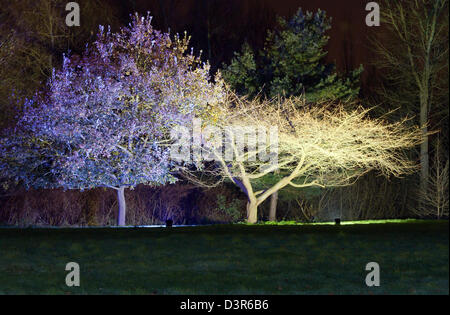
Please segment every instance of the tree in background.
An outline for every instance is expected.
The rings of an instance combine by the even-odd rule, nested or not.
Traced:
[[[17,90],[21,91],[25,88],[20,78],[9,71],[12,65],[10,60],[14,59],[15,52],[17,51],[18,42],[13,33],[13,32],[0,36],[0,82],[1,80],[0,89],[0,106],[2,113],[0,116],[0,129],[6,125],[8,121],[13,118],[16,111],[15,105],[16,99],[15,101]]]
[[[423,190],[419,191],[419,197],[421,201],[413,210],[419,217],[433,217],[440,219],[449,215],[449,159],[443,154],[440,141],[438,138],[436,146],[436,151],[434,154],[434,160],[430,172],[426,191]]]
[[[0,56],[6,57],[4,64],[0,69],[0,80],[2,84],[0,88],[0,107],[2,111],[0,118],[0,128],[10,126],[21,107],[25,98],[30,97],[51,77],[52,69],[61,65],[63,52],[70,50],[80,53],[84,48],[86,43],[97,34],[99,24],[117,25],[117,19],[113,8],[104,1],[98,0],[85,0],[79,1],[81,18],[80,26],[74,27],[68,27],[65,23],[66,12],[65,7],[68,1],[60,0],[18,0],[1,4],[0,11]]]
[[[384,1],[381,12],[382,16],[382,24],[386,31],[380,33],[381,38],[374,40],[374,47],[377,54],[375,65],[380,69],[385,85],[378,91],[382,101],[391,107],[396,106],[407,112],[417,113],[422,130],[423,135],[427,135],[430,126],[443,126],[443,136],[448,135],[448,0],[415,0],[413,1]],[[420,147],[420,191],[425,192],[429,191],[428,187],[430,170],[429,161],[429,140],[427,136]]]
[[[288,21],[282,18],[278,18],[278,26],[276,30],[269,31],[266,40],[264,49],[256,54],[246,42],[244,44],[241,52],[236,52],[229,66],[225,65],[222,72],[224,80],[239,94],[254,97],[260,92],[265,96],[270,98],[280,96],[304,96],[308,102],[348,99],[355,98],[359,92],[359,78],[362,68],[355,70],[347,77],[342,77],[336,72],[334,64],[326,64],[324,60],[327,53],[325,49],[329,38],[325,33],[331,26],[331,19],[326,17],[326,12],[319,10],[315,13],[309,12],[304,13],[300,8],[295,15]]]
[[[423,139],[419,127],[407,126],[405,119],[391,124],[381,119],[372,119],[368,117],[368,110],[357,109],[350,111],[345,110],[342,105],[334,106],[315,106],[308,110],[304,109],[304,100],[300,98],[290,98],[276,104],[266,100],[247,100],[232,96],[226,102],[215,128],[219,128],[224,135],[225,140],[210,137],[209,131],[202,132],[202,143],[203,156],[215,161],[216,167],[202,169],[202,174],[200,178],[188,168],[182,168],[187,177],[201,184],[208,185],[203,174],[210,172],[216,178],[231,181],[241,188],[248,198],[247,213],[247,223],[257,223],[258,206],[274,193],[288,186],[297,188],[318,187],[330,187],[350,185],[367,172],[375,170],[386,176],[399,176],[413,172],[417,169],[415,163],[409,160],[404,151],[418,145]],[[275,171],[279,171],[280,178],[263,189],[257,191],[254,186],[259,180],[271,175]],[[278,131],[276,136],[269,136],[265,133],[275,127]],[[271,153],[276,154],[276,159],[265,158]],[[262,138],[267,141],[255,141]]]
[[[115,33],[101,29],[93,46],[89,46],[82,57],[64,58],[62,69],[54,72],[48,86],[48,90],[30,101],[15,130],[2,140],[0,148],[2,158],[0,168],[2,177],[10,178],[29,187],[62,187],[66,189],[88,189],[96,187],[108,187],[117,190],[119,206],[118,225],[125,225],[125,189],[140,184],[156,185],[173,182],[177,179],[171,174],[172,163],[169,159],[169,131],[176,125],[185,124],[196,116],[203,116],[221,99],[221,83],[212,84],[209,77],[209,65],[200,63],[200,59],[192,54],[186,54],[189,41],[188,37],[181,38],[177,35],[172,39],[170,35],[153,29],[150,16],[140,17],[136,15],[129,26]]]

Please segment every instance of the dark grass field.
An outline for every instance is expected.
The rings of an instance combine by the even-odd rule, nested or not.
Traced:
[[[417,222],[344,225],[304,225],[288,226],[260,225],[256,226],[238,225],[146,229],[142,228],[120,229],[20,229],[6,228],[0,229],[0,294],[7,294],[449,294],[449,221],[415,221]],[[81,287],[70,287],[65,286],[65,264],[72,261],[79,263],[81,271]],[[381,271],[381,286],[368,288],[365,284],[366,264],[373,261],[379,263]]]

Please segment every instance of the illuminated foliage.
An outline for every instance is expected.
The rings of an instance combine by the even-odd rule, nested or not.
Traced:
[[[186,54],[189,38],[176,36],[172,39],[170,35],[153,29],[150,16],[140,17],[136,15],[128,27],[123,28],[116,34],[101,27],[95,43],[87,48],[83,56],[64,57],[62,69],[54,72],[48,86],[48,91],[29,102],[12,136],[2,140],[2,161],[1,170],[4,177],[12,178],[28,187],[62,187],[66,189],[82,189],[98,187],[109,187],[119,190],[119,206],[125,211],[123,191],[127,187],[133,187],[141,183],[153,185],[173,182],[177,179],[171,174],[171,162],[169,158],[169,132],[173,126],[186,123],[196,116],[206,116],[221,98],[221,84],[210,83],[208,64],[202,64],[192,53]],[[124,218],[118,224],[125,224]]]
[[[333,64],[326,64],[324,58],[327,53],[325,49],[329,39],[325,32],[332,26],[324,11],[319,10],[314,14],[310,12],[305,13],[300,9],[288,22],[280,17],[277,29],[268,33],[264,49],[256,54],[247,43],[244,44],[241,52],[236,53],[229,66],[224,66],[223,75],[225,80],[238,94],[254,96],[260,92],[271,98],[279,95],[284,96],[297,96],[304,95],[308,102],[342,99],[350,99],[356,97],[359,92],[359,76],[362,71],[362,67],[354,71],[346,78],[338,75]]]

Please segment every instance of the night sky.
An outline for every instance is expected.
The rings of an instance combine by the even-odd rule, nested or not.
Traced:
[[[191,44],[197,50],[202,49],[204,57],[209,59],[214,70],[221,66],[222,62],[228,62],[232,56],[234,51],[239,50],[243,42],[247,40],[255,47],[261,47],[267,34],[267,30],[274,27],[277,15],[290,18],[300,6],[305,10],[316,11],[320,9],[326,11],[328,16],[332,17],[332,28],[329,32],[330,39],[328,47],[328,61],[335,62],[339,70],[346,72],[356,68],[362,63],[365,69],[362,80],[363,90],[370,85],[376,76],[375,70],[370,64],[372,58],[368,38],[373,31],[381,31],[381,28],[365,26],[365,16],[369,12],[365,11],[366,0],[347,0],[343,1],[327,0],[223,0],[143,0],[127,1],[109,0],[115,2],[114,6],[120,8],[117,13],[124,22],[128,21],[129,14],[136,11],[142,14],[149,10],[154,19],[154,27],[165,30],[170,28],[172,32],[182,32],[187,31],[192,37]],[[208,54],[208,22],[211,32],[211,54]]]

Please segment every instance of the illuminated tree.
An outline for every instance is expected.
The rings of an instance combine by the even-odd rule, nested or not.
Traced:
[[[209,132],[202,132],[202,144],[203,156],[213,157],[216,167],[205,167],[202,174],[208,172],[222,180],[230,180],[240,187],[248,197],[247,214],[247,221],[254,224],[257,220],[257,210],[259,205],[275,192],[289,185],[297,188],[341,186],[353,184],[360,176],[376,169],[383,175],[399,176],[416,171],[416,164],[408,159],[403,150],[419,144],[423,139],[419,127],[409,127],[405,120],[394,123],[388,123],[380,119],[370,119],[367,110],[359,109],[345,112],[342,105],[335,107],[324,104],[305,111],[300,105],[304,104],[304,100],[297,98],[286,99],[276,104],[265,101],[248,101],[233,96],[229,102],[234,105],[223,109],[222,119],[213,127],[223,131],[223,140],[218,139]],[[280,176],[276,183],[258,191],[255,190],[255,182],[269,175],[278,170]],[[196,182],[205,185],[213,185],[197,175],[185,167],[184,172],[187,177]],[[277,136],[270,132],[274,127],[277,131]],[[256,139],[266,139],[260,142]]]
[[[359,77],[362,71],[362,67],[354,71],[347,77],[340,75],[336,72],[335,65],[324,60],[327,54],[326,48],[329,38],[326,33],[331,27],[331,19],[327,17],[325,12],[319,9],[316,13],[304,12],[300,8],[289,21],[281,18],[278,19],[278,24],[275,30],[269,31],[263,50],[255,53],[248,43],[244,43],[241,52],[236,53],[229,66],[224,67],[223,76],[226,82],[239,94],[254,97],[260,93],[264,96],[272,98],[280,96],[286,97],[295,96],[302,96],[310,103],[327,100],[347,100],[355,98],[359,92]],[[269,216],[270,220],[276,220],[276,207],[279,193],[275,192],[272,196]]]
[[[174,126],[185,124],[196,116],[202,116],[221,99],[221,83],[214,84],[209,81],[209,65],[200,65],[200,60],[192,54],[185,54],[189,39],[176,36],[172,39],[168,33],[163,33],[153,29],[150,17],[142,18],[136,15],[129,26],[114,34],[101,28],[96,42],[80,57],[64,58],[62,69],[54,72],[46,93],[29,103],[13,134],[3,140],[0,149],[3,158],[1,167],[2,175],[22,183],[28,187],[62,187],[66,189],[87,189],[97,187],[108,187],[117,190],[119,205],[118,225],[125,225],[125,189],[140,184],[156,185],[173,182],[177,179],[171,174],[172,163],[169,158],[169,133]]]

